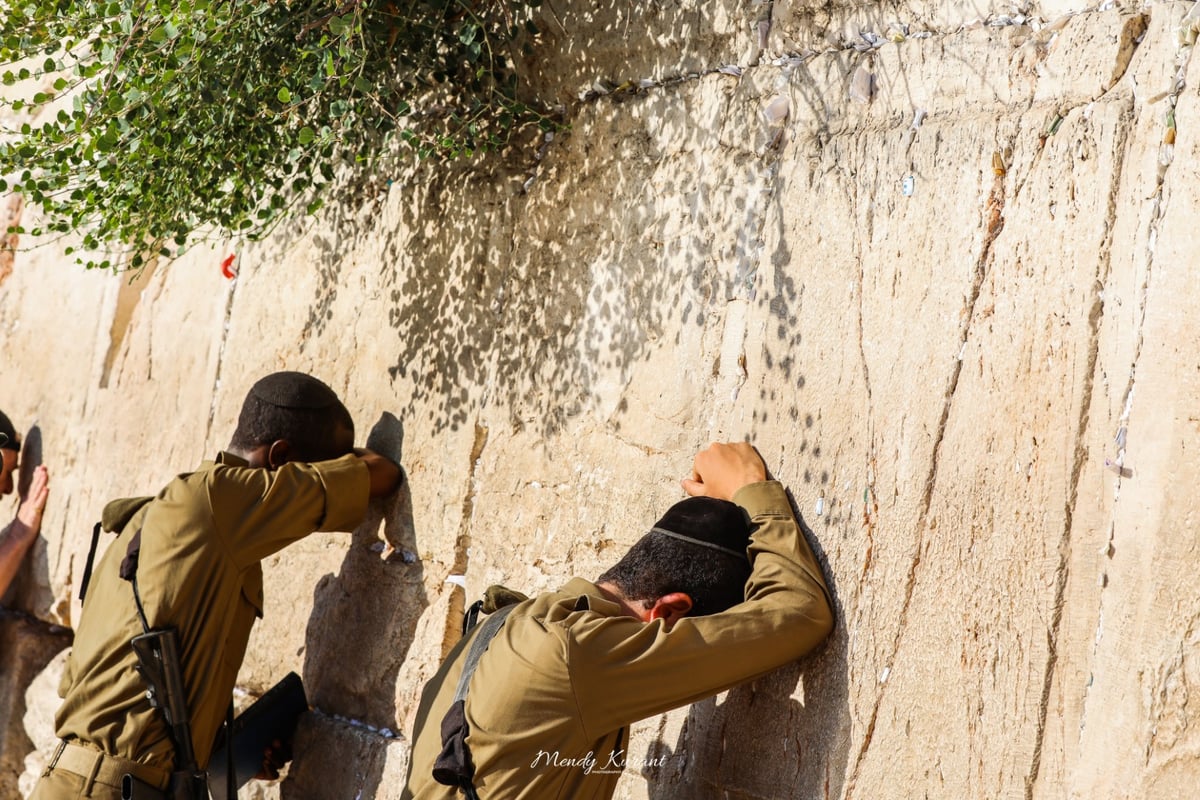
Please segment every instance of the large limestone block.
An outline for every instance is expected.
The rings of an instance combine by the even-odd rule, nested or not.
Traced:
[[[62,587],[64,573],[71,573],[70,556],[63,544],[79,525],[74,502],[87,485],[85,474],[91,427],[88,418],[89,400],[101,375],[99,330],[107,324],[120,282],[111,275],[84,272],[54,247],[18,253],[10,274],[0,277],[0,364],[6,365],[0,389],[0,407],[10,418],[25,440],[23,476],[41,462],[51,469],[51,494],[42,528],[42,536],[32,547],[10,596],[12,606],[59,622],[69,620],[69,605]],[[11,496],[0,503],[0,519],[9,520],[16,510],[16,502]],[[32,213],[27,208],[19,216],[22,223],[31,224]]]
[[[21,613],[0,609],[0,797],[18,797],[18,778],[24,770],[26,757],[45,744],[43,740],[46,719],[31,721],[26,716],[27,707],[39,707],[40,698],[27,699],[26,690],[43,671],[56,655],[71,643],[70,631],[57,626],[51,626]]]
[[[315,713],[303,717],[295,740],[296,759],[282,787],[281,796],[286,799],[323,800],[366,800],[377,797],[398,797],[408,772],[408,742],[402,738],[378,734],[358,721]],[[342,755],[332,760],[326,756],[334,752]]]

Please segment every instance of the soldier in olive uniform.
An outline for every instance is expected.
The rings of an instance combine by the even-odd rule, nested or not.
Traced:
[[[611,797],[627,758],[628,726],[635,721],[708,697],[795,660],[815,647],[832,630],[832,613],[822,573],[800,530],[782,485],[766,479],[765,465],[752,446],[715,444],[695,458],[692,478],[682,483],[689,498],[677,504],[612,568],[593,583],[576,577],[559,590],[516,604],[477,662],[463,701],[459,686],[472,635],[461,641],[425,689],[416,719],[406,799],[449,800],[462,796],[487,800],[604,800]],[[459,770],[470,776],[455,786],[442,784]]]
[[[150,628],[177,628],[196,761],[202,770],[207,766],[217,732],[224,718],[253,623],[263,612],[262,559],[316,530],[351,531],[363,521],[369,498],[387,495],[400,485],[399,466],[371,451],[353,449],[354,421],[331,388],[303,373],[283,372],[259,380],[248,393],[229,450],[172,480],[155,497],[115,501],[103,510],[104,529],[120,533],[95,566],[60,691],[64,701],[55,721],[61,739],[30,800],[118,799],[125,774],[160,790],[167,787],[172,770],[181,769],[163,715],[149,705],[130,640],[143,632],[130,582],[120,578],[119,569],[135,536],[141,536],[136,576],[139,594]]]

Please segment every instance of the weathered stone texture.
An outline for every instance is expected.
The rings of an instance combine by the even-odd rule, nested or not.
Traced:
[[[69,622],[89,529],[106,497],[147,491],[227,443],[245,387],[266,370],[312,370],[344,394],[366,438],[403,459],[406,489],[352,534],[316,534],[267,562],[267,615],[255,632],[239,682],[252,696],[297,669],[318,711],[304,722],[287,781],[254,795],[312,799],[398,797],[419,689],[454,639],[462,603],[496,581],[531,592],[604,570],[673,499],[694,451],[713,439],[751,437],[792,494],[831,581],[839,617],[832,639],[801,664],[635,727],[631,758],[665,763],[627,771],[620,798],[1178,798],[1200,786],[1195,698],[1200,677],[1195,501],[1200,385],[1192,262],[1198,242],[1200,95],[1179,26],[1192,3],[982,6],[963,3],[776,3],[548,4],[537,15],[546,38],[522,66],[531,89],[567,105],[571,130],[544,144],[542,159],[435,172],[422,166],[347,188],[343,203],[239,252],[237,281],[220,277],[222,251],[200,250],[138,279],[81,273],[55,250],[20,252],[0,288],[1,405],[23,426],[36,425],[55,481],[44,541],[36,547],[15,602],[50,621]]]
[[[61,651],[70,645],[72,637],[69,630],[48,624],[17,612],[0,609],[0,797],[19,797],[18,781],[25,768],[26,756],[45,744],[46,725],[38,719],[26,724],[27,712],[34,712],[44,720],[48,710],[51,714],[57,704],[45,702],[51,698],[57,699],[55,686],[38,685],[38,696],[27,698],[26,691]]]

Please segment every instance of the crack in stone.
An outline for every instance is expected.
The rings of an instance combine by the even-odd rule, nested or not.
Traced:
[[[885,663],[885,669],[890,671],[907,626],[907,617],[914,592],[925,543],[924,534],[940,464],[940,453],[962,369],[962,358],[956,358],[948,383],[932,453],[930,466],[921,502],[917,525],[918,539],[906,579],[902,604],[890,654]],[[975,309],[990,263],[992,246],[1004,227],[1003,211],[1005,203],[1004,174],[997,173],[984,208],[984,235],[979,256],[976,261],[971,291],[964,308],[964,320],[960,338],[960,355],[968,340]],[[878,690],[864,737],[853,764],[844,797],[849,800],[853,794],[862,765],[872,740],[887,684],[883,683]]]
[[[454,560],[449,573],[453,576],[465,576],[469,567],[469,551],[472,539],[471,528],[476,498],[478,493],[477,480],[478,467],[481,456],[489,437],[489,429],[476,421],[474,428],[474,438],[468,462],[468,472],[462,506],[462,515],[454,546]],[[446,651],[461,637],[462,613],[464,609],[459,603],[451,602],[447,609],[447,614],[444,624],[442,640]],[[442,658],[446,656],[448,652],[442,652]]]
[[[469,459],[466,489],[462,505],[462,517],[459,531],[455,544],[454,574],[465,575],[469,564],[469,556],[468,552],[471,540],[470,531],[477,491],[476,481],[479,461],[489,438],[489,429],[477,421],[474,427],[474,440]]]
[[[1152,203],[1154,214],[1149,224],[1148,235],[1148,249],[1145,278],[1142,284],[1139,300],[1139,313],[1136,339],[1124,396],[1125,407],[1121,417],[1121,424],[1125,426],[1131,413],[1137,368],[1144,342],[1144,330],[1149,297],[1149,289],[1154,269],[1155,247],[1161,223],[1165,216],[1163,204],[1163,189],[1169,169],[1173,161],[1173,142],[1161,143],[1160,161]],[[1182,92],[1185,85],[1184,79],[1194,52],[1194,46],[1188,46],[1185,53],[1181,53],[1181,63],[1174,86],[1166,96],[1174,114],[1176,100]]]
[[[1104,312],[1103,290],[1111,270],[1111,245],[1118,211],[1117,204],[1118,189],[1122,183],[1134,107],[1132,95],[1128,100],[1120,129],[1121,138],[1114,149],[1116,161],[1110,186],[1105,217],[1105,239],[1099,249],[1099,258],[1088,318],[1089,341],[1075,437],[1075,446],[1067,493],[1064,503],[1064,520],[1058,543],[1059,562],[1055,573],[1055,594],[1050,625],[1046,633],[1047,654],[1042,683],[1031,763],[1025,783],[1025,799],[1031,800],[1040,773],[1051,693],[1058,656],[1058,646],[1067,587],[1070,575],[1070,554],[1074,509],[1078,500],[1079,487],[1088,452],[1086,440],[1095,385],[1095,373],[1099,359],[1100,327]]]
[[[239,278],[235,277],[230,283],[230,287],[227,294],[220,344],[218,351],[209,416],[206,427],[205,436],[206,443],[211,437],[213,426],[215,421],[221,383],[221,377],[224,365],[226,348],[228,343],[234,302]]]

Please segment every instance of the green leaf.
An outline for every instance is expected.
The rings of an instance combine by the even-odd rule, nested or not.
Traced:
[[[530,2],[465,4],[448,0],[408,5],[400,17],[385,17],[375,3],[364,4],[306,31],[303,27],[342,4],[307,5],[269,0],[215,3],[210,0],[54,0],[22,0],[0,24],[0,81],[9,86],[31,78],[31,64],[51,73],[52,86],[0,104],[15,113],[70,94],[70,104],[22,125],[0,142],[0,172],[11,184],[19,172],[46,231],[75,232],[92,253],[109,247],[124,252],[126,242],[177,238],[184,243],[197,227],[210,226],[251,239],[263,237],[281,214],[296,213],[312,201],[313,181],[329,183],[344,169],[374,169],[396,136],[411,146],[406,156],[442,160],[501,146],[511,132],[540,124],[555,127],[537,111],[510,103],[519,90],[506,48]],[[427,96],[429,75],[439,83],[438,112],[415,115],[410,99]],[[281,119],[280,104],[303,112],[303,124]],[[94,268],[109,261],[83,256],[77,260]]]

